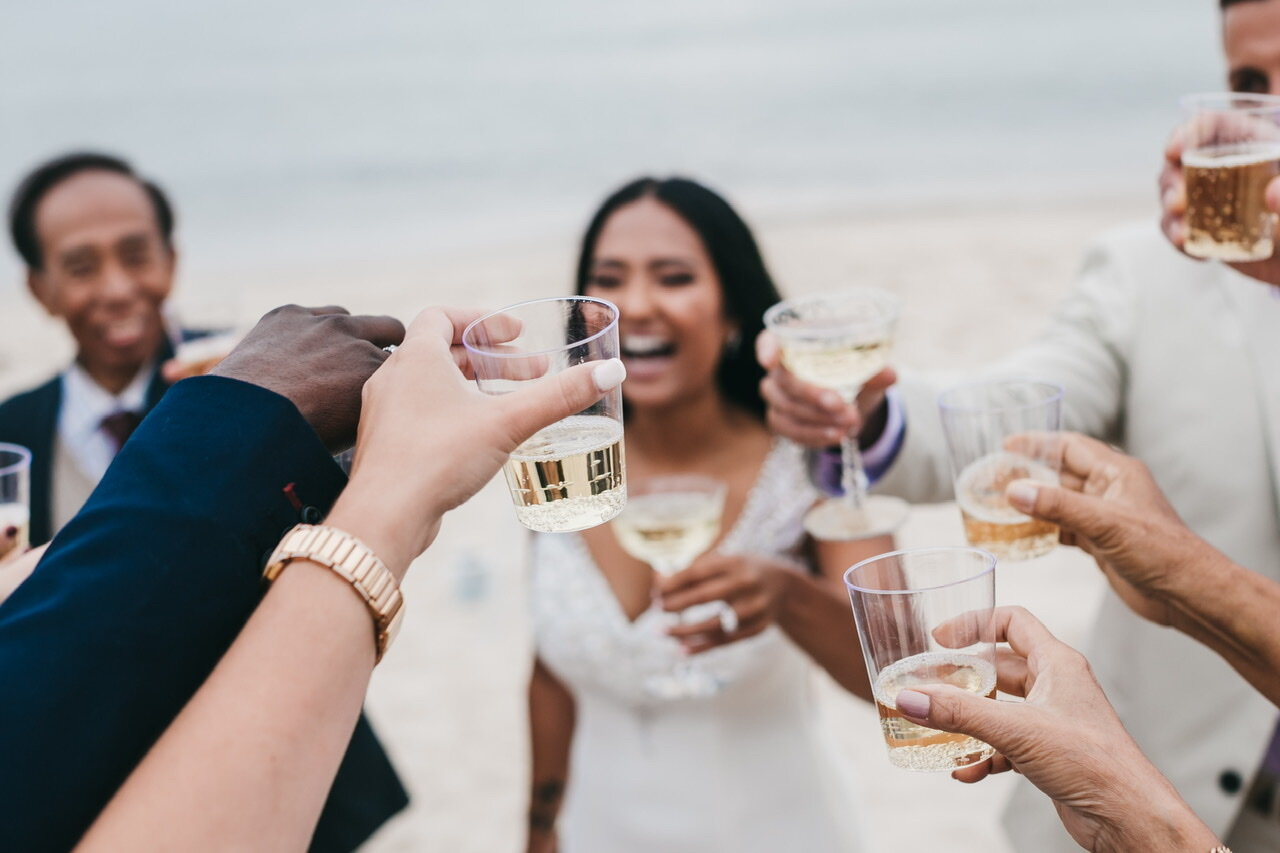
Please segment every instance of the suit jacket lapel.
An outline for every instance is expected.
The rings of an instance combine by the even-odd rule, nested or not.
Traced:
[[[1280,289],[1267,285],[1224,267],[1223,287],[1241,325],[1250,360],[1267,443],[1267,461],[1273,492],[1280,508]]]
[[[22,421],[21,443],[33,452],[30,476],[30,537],[32,545],[42,544],[52,537],[52,504],[51,497],[54,445],[58,427],[57,423],[62,397],[62,383],[59,375],[31,393],[21,417]]]

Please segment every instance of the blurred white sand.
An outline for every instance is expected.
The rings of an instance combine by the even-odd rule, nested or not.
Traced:
[[[370,851],[440,850],[461,853],[522,850],[527,765],[524,690],[530,659],[529,624],[525,609],[524,538],[501,483],[492,483],[479,497],[447,518],[440,538],[406,581],[407,618],[397,645],[374,675],[368,709],[413,795],[413,805],[367,845]],[[904,297],[897,361],[916,367],[977,365],[1030,338],[1067,287],[1081,250],[1091,235],[1120,220],[1153,215],[1145,199],[1118,199],[1058,208],[938,209],[755,223],[773,272],[788,295],[856,283],[884,286]],[[287,301],[346,304],[355,311],[390,312],[407,320],[420,305],[439,302],[490,306],[568,290],[577,235],[567,235],[556,247],[511,245],[480,256],[429,259],[416,266],[246,270],[236,282],[212,281],[194,269],[183,281],[188,306],[230,289],[252,311]],[[1010,780],[999,778],[965,787],[944,776],[908,773],[889,766],[873,711],[820,678],[828,720],[865,798],[877,851],[1008,851],[997,823]],[[1026,605],[1069,643],[1082,644],[1101,590],[1097,570],[1077,552],[1060,550],[1038,561],[1002,566],[998,578],[999,602]],[[0,300],[0,393],[8,394],[51,373],[70,353],[61,332],[27,301]],[[899,541],[904,546],[961,543],[959,515],[946,505],[916,508]]]

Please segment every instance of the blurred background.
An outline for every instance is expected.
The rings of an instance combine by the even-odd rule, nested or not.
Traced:
[[[1029,338],[1063,291],[1088,237],[1121,220],[1156,217],[1155,178],[1181,93],[1223,88],[1217,4],[1208,0],[967,0],[663,0],[611,5],[583,0],[323,3],[248,0],[193,5],[149,0],[11,2],[0,16],[0,185],[6,193],[37,161],[70,148],[91,147],[121,154],[168,189],[178,210],[178,313],[196,324],[255,314],[286,300],[389,312],[406,319],[428,302],[497,304],[568,291],[579,232],[605,193],[637,173],[687,173],[723,190],[753,224],[783,290],[792,294],[851,283],[887,286],[905,299],[898,360],[913,367],[976,365]],[[449,517],[439,540],[408,580],[406,630],[374,678],[369,711],[414,793],[413,809],[381,832],[371,850],[522,850],[527,771],[524,691],[530,658],[521,531],[500,485]],[[876,850],[1005,851],[997,823],[1008,779],[971,787],[889,768],[873,712],[818,679],[827,725],[875,820]],[[999,598],[1029,606],[1068,642],[1084,643],[1100,586],[1092,563],[1063,548],[1050,557],[1001,570]],[[52,375],[71,354],[65,334],[28,299],[15,254],[0,250],[0,396]],[[959,516],[952,507],[918,508],[899,540],[905,545],[961,543]]]
[[[178,207],[186,277],[232,287],[272,271],[316,271],[570,238],[605,190],[640,172],[688,172],[724,189],[755,219],[933,204],[1147,195],[1180,93],[1221,87],[1216,4],[1207,0],[1085,0],[1052,4],[999,0],[662,0],[620,5],[573,0],[468,2],[239,0],[194,5],[145,0],[59,0],[10,7],[0,30],[0,185],[8,189],[26,169],[53,152],[86,145],[122,153],[172,192]],[[0,288],[13,290],[19,273],[11,253],[0,253]]]

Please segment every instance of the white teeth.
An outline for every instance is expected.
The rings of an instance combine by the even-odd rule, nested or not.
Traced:
[[[631,355],[645,355],[660,351],[670,346],[670,341],[664,337],[649,335],[624,335],[621,340],[622,350]]]

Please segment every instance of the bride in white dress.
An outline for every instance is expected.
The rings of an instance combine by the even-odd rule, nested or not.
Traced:
[[[622,550],[608,525],[577,534],[536,534],[532,544],[532,602],[538,657],[529,689],[533,762],[529,853],[646,853],[868,850],[860,838],[857,799],[817,718],[811,679],[815,663],[864,700],[871,696],[841,574],[852,562],[893,548],[889,538],[858,543],[819,543],[805,537],[800,519],[819,496],[809,483],[799,447],[771,436],[764,425],[759,370],[750,351],[765,309],[779,299],[747,226],[718,195],[690,180],[639,180],[607,199],[588,229],[578,270],[578,291],[614,301],[621,310],[628,477],[696,472],[727,483],[724,533],[713,549],[680,574],[662,579]],[[655,668],[669,673],[687,659],[724,685],[713,696],[665,699],[651,687]],[[719,600],[729,603],[739,624],[729,635],[716,617],[670,630],[669,613]]]

